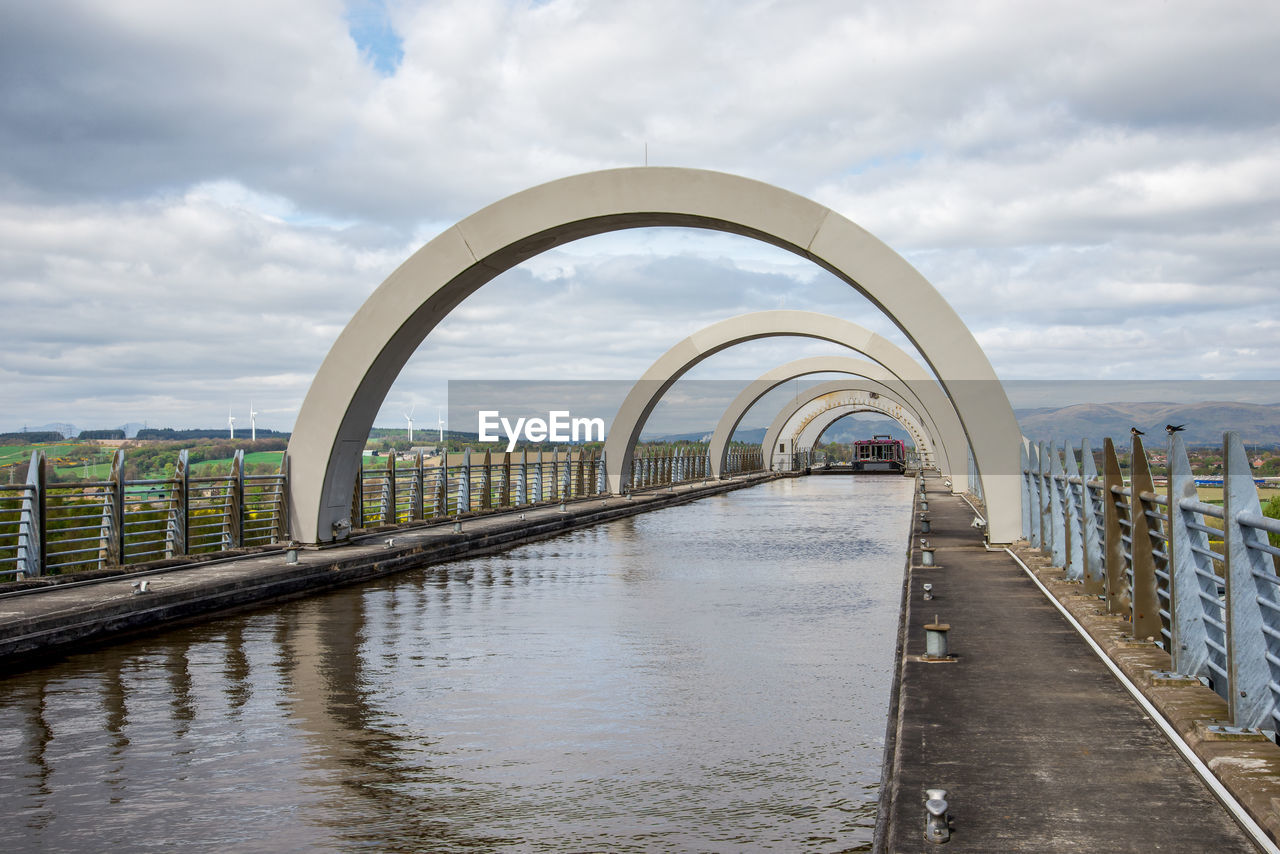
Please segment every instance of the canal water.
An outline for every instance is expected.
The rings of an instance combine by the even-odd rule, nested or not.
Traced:
[[[830,476],[779,481],[573,533],[499,555],[429,568],[199,626],[122,643],[0,681],[0,850],[257,851],[867,851],[872,836],[913,484],[907,478]]]

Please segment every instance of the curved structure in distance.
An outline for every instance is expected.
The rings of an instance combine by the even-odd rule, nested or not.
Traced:
[[[952,429],[945,432],[939,429],[938,421],[916,395],[911,383],[903,382],[881,365],[844,356],[816,356],[796,360],[779,366],[762,375],[743,390],[728,407],[713,432],[709,447],[710,463],[713,476],[720,477],[724,467],[731,438],[745,415],[758,400],[778,386],[793,379],[819,373],[839,373],[875,379],[899,394],[904,401],[909,401],[930,435],[936,438],[935,463],[944,476],[953,477],[953,490],[962,491],[967,487],[967,464],[957,483],[950,459],[966,460],[967,448],[948,447],[947,439],[963,441],[963,433],[953,410],[948,403],[943,414],[949,416],[942,420]]]

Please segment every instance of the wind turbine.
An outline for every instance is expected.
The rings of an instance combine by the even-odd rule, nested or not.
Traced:
[[[256,415],[258,414],[254,408],[251,401],[250,414],[249,412],[251,423],[251,441],[256,442]]]
[[[438,424],[439,434],[438,443],[443,446],[443,421],[440,409],[438,407]]]
[[[404,413],[407,423],[407,435],[408,441],[412,446],[413,438],[413,413],[417,405],[411,407],[409,411]]]
[[[233,415],[231,406],[229,404],[228,423],[230,435],[230,439],[234,442],[234,423],[236,419]]]

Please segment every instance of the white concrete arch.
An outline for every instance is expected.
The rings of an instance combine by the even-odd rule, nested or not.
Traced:
[[[772,461],[780,439],[784,435],[791,438],[803,429],[804,424],[793,424],[793,419],[807,415],[812,417],[840,406],[860,405],[869,411],[878,411],[896,420],[906,428],[904,416],[910,413],[919,423],[917,414],[910,412],[910,408],[890,390],[872,385],[873,381],[851,378],[828,381],[804,390],[794,399],[783,406],[770,425],[761,444],[762,462],[765,468],[772,468]],[[816,409],[806,413],[806,408],[816,403],[820,405]]]
[[[923,431],[923,427],[908,413],[904,413],[901,421],[882,409],[875,409],[857,403],[837,405],[815,414],[800,426],[800,430],[791,437],[791,444],[798,452],[811,451],[817,444],[824,433],[837,422],[849,415],[861,412],[876,412],[892,418],[905,428],[910,435],[923,465],[928,468],[932,463],[928,440]],[[788,435],[788,428],[783,427],[782,436]]]
[[[913,408],[930,435],[937,438],[935,463],[944,476],[950,476],[957,467],[951,464],[952,459],[965,460],[959,482],[953,481],[953,488],[962,492],[967,486],[967,446],[948,448],[947,439],[963,441],[963,433],[952,408],[948,403],[943,414],[950,429],[948,434],[939,429],[938,419],[924,406],[910,384],[902,381],[881,365],[844,356],[816,356],[796,360],[777,367],[762,375],[743,390],[728,407],[713,432],[709,447],[710,462],[713,476],[720,477],[726,462],[730,440],[745,415],[760,398],[781,384],[800,377],[820,373],[841,373],[878,380],[901,395],[903,400],[913,402]]]
[[[345,536],[351,493],[360,462],[360,453],[377,410],[401,369],[424,338],[459,303],[498,274],[535,255],[578,238],[627,228],[670,226],[707,228],[756,238],[808,258],[860,291],[901,328],[937,375],[955,405],[982,475],[992,541],[1013,541],[1020,530],[1017,427],[1010,404],[981,348],[952,308],[918,271],[877,239],[847,219],[816,202],[763,183],[727,174],[693,169],[642,167],[601,171],[557,180],[514,194],[458,222],[417,251],[375,290],[341,333],[317,373],[302,406],[289,445],[291,534],[303,542],[329,541]]]
[[[925,410],[937,416],[948,448],[964,447],[964,431],[951,401],[930,374],[904,350],[860,325],[836,316],[807,311],[771,310],[737,316],[707,326],[672,347],[655,361],[629,392],[613,422],[605,444],[606,462],[612,491],[621,491],[630,470],[631,455],[648,416],[668,389],[685,373],[706,358],[732,346],[761,338],[793,336],[822,340],[841,345],[869,357],[911,388]],[[964,490],[967,481],[953,481],[953,489]]]

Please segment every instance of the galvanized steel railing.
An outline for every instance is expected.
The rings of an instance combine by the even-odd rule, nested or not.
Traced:
[[[1169,478],[1165,490],[1157,492],[1140,437],[1132,437],[1132,482],[1125,486],[1113,442],[1104,442],[1104,474],[1100,479],[1087,441],[1081,446],[1082,473],[1076,474],[1075,449],[1025,443],[1023,450],[1023,536],[1084,585],[1085,591],[1105,599],[1108,611],[1128,618],[1134,639],[1150,639],[1170,653],[1174,672],[1201,679],[1227,701],[1233,725],[1275,731],[1280,728],[1280,549],[1270,544],[1268,534],[1280,534],[1280,521],[1264,516],[1248,459],[1238,433],[1224,435],[1224,505],[1200,502],[1183,440],[1175,433],[1170,436],[1168,455]]]
[[[190,476],[187,452],[180,452],[173,478],[127,480],[124,475],[124,451],[116,451],[107,480],[52,483],[47,480],[47,463],[41,450],[32,454],[26,485],[3,489],[0,498],[0,576],[27,577],[90,570],[277,542],[285,538],[287,474],[245,475],[242,450],[235,454],[229,476]]]
[[[124,451],[116,451],[108,480],[47,483],[47,465],[42,451],[35,451],[26,484],[0,486],[0,579],[84,571],[288,541],[287,463],[274,475],[244,475],[243,451],[236,452],[229,476],[195,476],[190,473],[187,451],[180,451],[173,478],[130,480],[124,478]],[[388,454],[384,467],[361,467],[352,493],[352,527],[364,529],[606,494],[609,490],[603,452],[567,451],[473,454],[469,451],[446,455],[440,465],[426,466],[421,452],[407,464]],[[708,478],[710,470],[706,447],[656,449],[637,447],[632,466],[632,489],[644,489]],[[762,469],[759,448],[731,448],[723,474],[734,475]]]

